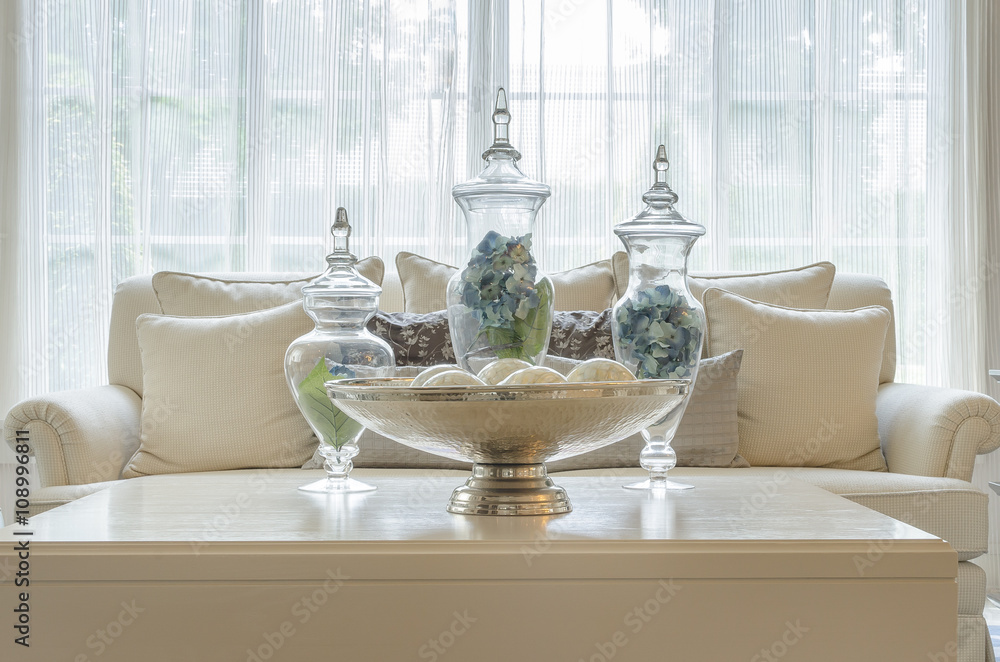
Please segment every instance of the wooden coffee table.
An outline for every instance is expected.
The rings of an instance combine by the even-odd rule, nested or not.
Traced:
[[[30,520],[30,588],[14,588],[10,574],[3,580],[0,604],[5,615],[0,658],[7,660],[249,661],[290,660],[497,662],[544,660],[753,660],[866,661],[952,659],[957,621],[956,555],[947,542],[797,480],[770,482],[754,477],[684,477],[697,489],[660,496],[621,489],[622,478],[560,477],[576,508],[571,514],[543,517],[486,517],[448,514],[443,508],[461,477],[380,478],[377,492],[336,497],[297,491],[317,474],[295,470],[150,477],[128,481]],[[14,645],[10,625],[18,591],[30,591],[30,649]],[[11,564],[20,526],[0,530],[0,563]]]

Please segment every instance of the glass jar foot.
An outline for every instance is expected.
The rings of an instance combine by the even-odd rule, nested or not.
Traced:
[[[630,484],[623,485],[623,489],[661,491],[694,489],[693,485],[686,484],[664,479],[660,480],[648,479]]]
[[[318,481],[299,487],[301,491],[335,494],[357,493],[375,491],[377,487],[349,477],[353,467],[352,459],[361,451],[356,444],[346,444],[337,450],[330,445],[321,444],[318,451],[325,459],[324,468],[327,473],[326,477]]]
[[[378,487],[347,477],[327,477],[306,485],[301,486],[297,489],[307,492],[337,494],[358,493],[374,491]]]

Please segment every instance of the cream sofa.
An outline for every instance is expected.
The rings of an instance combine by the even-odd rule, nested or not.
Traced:
[[[970,484],[975,457],[1000,447],[1000,405],[984,395],[969,392],[895,383],[895,334],[891,324],[886,344],[877,403],[879,434],[889,473],[880,473],[819,468],[787,469],[760,467],[741,469],[689,468],[674,470],[679,475],[725,475],[735,471],[772,481],[778,472],[803,480],[948,540],[958,553],[959,661],[976,662],[994,659],[982,613],[985,599],[985,574],[977,565],[967,562],[987,552],[987,495]],[[109,385],[55,393],[22,402],[12,409],[5,420],[5,437],[11,444],[18,430],[29,430],[41,485],[33,495],[34,514],[99,491],[121,479],[122,469],[139,445],[142,374],[134,321],[139,314],[161,312],[149,276],[136,276],[121,283],[114,296],[109,345]],[[887,286],[877,278],[853,274],[836,274],[827,308],[845,310],[878,303],[893,310]],[[383,284],[382,310],[403,310],[402,292],[399,280],[391,274]],[[397,475],[404,466],[393,471],[356,469],[358,476]],[[276,279],[274,274],[238,274],[240,279],[262,281]],[[617,475],[641,475],[641,470],[614,469]],[[572,473],[596,473],[591,469]]]

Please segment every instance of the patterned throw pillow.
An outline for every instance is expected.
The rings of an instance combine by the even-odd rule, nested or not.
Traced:
[[[379,310],[367,325],[368,330],[387,341],[394,351],[396,366],[428,366],[446,363],[455,363],[455,358],[450,339],[447,313],[443,310],[424,314],[412,313],[389,313]]]
[[[547,354],[571,359],[584,360],[591,358],[615,358],[611,334],[611,309],[607,308],[603,312],[583,311],[555,312]]]
[[[446,311],[442,310],[429,313],[388,313],[380,310],[368,323],[368,330],[387,341],[393,349],[397,366],[428,366],[446,363],[455,363],[455,356],[452,348]],[[599,313],[591,311],[555,311],[548,353],[555,356],[581,360],[597,357],[614,359],[610,322],[611,308]]]

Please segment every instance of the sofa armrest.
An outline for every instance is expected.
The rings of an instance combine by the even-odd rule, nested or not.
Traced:
[[[979,393],[955,389],[886,382],[879,387],[876,406],[881,444],[890,472],[914,475],[954,478],[971,481],[976,455],[988,453],[1000,447],[1000,404],[988,396]]]
[[[84,484],[119,479],[124,465],[139,446],[141,398],[129,388],[116,385],[105,385],[92,388],[57,392],[23,401],[10,410],[4,424],[4,437],[11,448],[27,437],[30,454],[36,458],[41,487]]]

